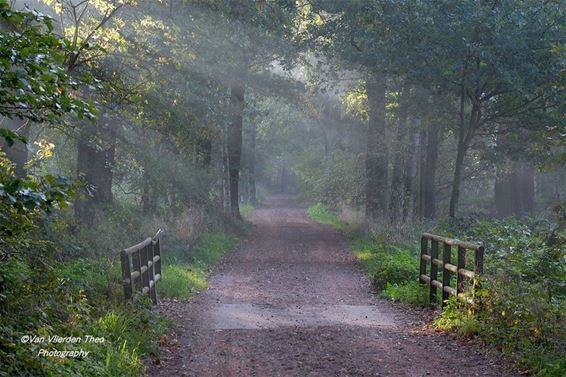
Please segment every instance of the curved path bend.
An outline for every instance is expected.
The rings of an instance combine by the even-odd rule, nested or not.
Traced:
[[[240,376],[488,376],[508,377],[493,360],[458,340],[415,325],[419,320],[414,314],[374,297],[370,283],[349,251],[347,240],[329,226],[318,224],[308,218],[304,209],[294,207],[290,198],[272,197],[267,206],[255,210],[251,219],[255,227],[245,240],[215,268],[210,278],[209,287],[187,302],[163,302],[158,308],[177,323],[177,333],[166,347],[158,363],[153,363],[148,370],[150,376],[197,376],[201,377]]]

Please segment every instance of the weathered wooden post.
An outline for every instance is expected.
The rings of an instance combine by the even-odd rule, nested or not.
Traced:
[[[132,262],[134,273],[132,276],[133,281],[134,285],[134,289],[137,291],[141,291],[142,287],[143,287],[141,279],[142,279],[141,274],[141,266],[142,266],[140,258],[140,253],[138,252],[133,252],[132,255]]]
[[[438,276],[438,267],[435,261],[438,257],[438,240],[433,238],[431,241],[432,244],[430,256],[431,260],[431,266],[430,287],[430,291],[429,298],[431,302],[437,302],[437,288],[435,282]]]
[[[427,262],[423,256],[428,254],[428,238],[424,235],[422,235],[421,238],[420,260],[419,277],[419,281],[422,285],[423,284],[427,282],[422,277],[426,275],[426,266]]]
[[[126,250],[122,250],[120,254],[121,258],[122,275],[123,279],[123,284],[125,299],[128,300],[132,298],[132,285],[131,272],[129,255],[127,254]]]
[[[465,268],[466,250],[463,246],[459,245],[458,245],[457,268],[457,287],[456,287],[458,297],[464,290],[464,277],[462,273],[461,272],[466,269]]]
[[[443,267],[442,271],[443,275],[442,286],[442,305],[444,306],[450,295],[447,287],[450,288],[450,271],[446,267],[446,265],[451,263],[451,244],[445,240],[444,242],[443,259]]]
[[[154,271],[154,243],[153,239],[147,246],[148,258],[148,284],[150,297],[154,305],[157,304],[157,299],[155,282]]]

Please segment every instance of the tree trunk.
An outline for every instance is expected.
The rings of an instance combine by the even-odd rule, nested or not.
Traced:
[[[248,181],[249,189],[249,200],[252,204],[256,204],[257,200],[256,193],[256,178],[255,163],[256,155],[255,157],[256,149],[256,124],[252,122],[250,129],[250,136],[249,159],[248,165],[249,173],[249,183]]]
[[[434,219],[435,217],[436,200],[435,193],[435,180],[438,155],[439,131],[438,127],[431,123],[428,128],[427,133],[426,158],[423,173],[423,217],[429,219]]]
[[[387,152],[387,146],[385,142],[385,133],[386,129],[385,120],[385,103],[386,81],[385,75],[376,75],[375,82],[367,84],[367,90],[369,110],[369,118],[367,134],[367,145],[365,167],[366,165],[366,216],[370,221],[375,220],[380,216],[384,215],[387,204],[388,167]]]
[[[231,121],[228,131],[228,155],[230,186],[230,205],[231,213],[236,219],[241,219],[239,207],[239,177],[241,160],[242,144],[242,130],[244,102],[245,87],[240,84],[236,84],[231,87],[231,104],[232,108]]]
[[[426,149],[425,145],[426,139],[426,133],[422,128],[418,134],[418,174],[419,178],[418,187],[418,206],[417,210],[418,216],[421,220],[424,216],[424,200],[425,182],[425,178],[426,154]]]
[[[211,162],[212,156],[212,140],[208,135],[204,135],[197,144],[196,154],[196,158],[197,164],[201,167],[205,168],[209,166]]]
[[[157,206],[157,197],[155,189],[151,187],[149,174],[148,173],[148,169],[144,167],[144,172],[142,178],[143,182],[142,183],[142,192],[141,196],[142,212],[145,215],[149,215],[153,214],[156,210]]]
[[[405,164],[404,159],[406,158],[407,142],[407,115],[405,109],[401,109],[401,111],[395,146],[393,168],[391,182],[391,190],[389,202],[389,217],[391,222],[394,223],[398,221],[401,217],[404,199],[405,199],[403,181]]]
[[[516,203],[516,214],[520,217],[527,216],[533,213],[535,205],[535,169],[533,164],[527,161],[517,161],[515,165],[517,181],[517,187],[521,188],[516,191],[518,195],[518,199]]]
[[[222,147],[221,151],[222,165],[222,183],[221,198],[222,208],[224,209],[224,213],[227,214],[230,212],[230,188],[229,165],[227,147],[227,136],[222,138]],[[228,131],[226,128],[226,134]]]
[[[495,207],[497,212],[497,216],[502,218],[514,215],[520,217],[526,216],[532,213],[534,209],[534,174],[535,170],[532,163],[524,161],[513,161],[506,163],[506,166],[500,167],[497,172],[494,195],[495,199]]]
[[[449,207],[449,217],[454,218],[455,216],[457,204],[459,200],[460,192],[460,186],[464,165],[464,161],[465,155],[467,151],[467,145],[459,142],[457,148],[457,154],[455,162],[455,168],[453,177],[452,188]]]
[[[419,137],[419,132],[412,131],[411,140],[407,153],[404,164],[403,188],[404,196],[402,212],[402,222],[408,222],[410,214],[414,214],[414,206],[418,199],[415,194],[418,191],[415,186],[416,177],[418,173],[418,165],[417,152],[419,149],[420,138]]]
[[[87,186],[87,190],[81,190],[75,201],[75,214],[78,220],[87,225],[94,225],[94,221],[96,209],[106,207],[112,203],[112,186],[113,174],[112,169],[114,164],[116,140],[116,127],[112,125],[84,124],[78,142],[77,167],[77,175],[82,178]]]
[[[456,213],[456,209],[459,201],[461,181],[464,167],[464,159],[475,131],[478,127],[480,123],[480,119],[481,109],[478,101],[473,103],[467,128],[465,125],[465,91],[463,85],[460,100],[460,122],[458,132],[457,154],[455,164],[449,208],[449,217],[454,218]]]

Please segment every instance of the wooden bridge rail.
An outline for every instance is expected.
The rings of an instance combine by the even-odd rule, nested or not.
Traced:
[[[157,304],[156,284],[161,278],[161,257],[160,236],[164,233],[160,228],[154,237],[149,237],[143,241],[135,245],[121,251],[121,263],[125,300],[131,300],[135,292],[140,292],[143,294],[149,294],[154,305]]]
[[[421,284],[429,284],[430,288],[429,298],[430,302],[436,302],[437,294],[437,288],[441,289],[442,295],[442,305],[445,305],[446,300],[452,295],[464,299],[471,303],[471,298],[464,291],[464,285],[465,279],[474,279],[474,289],[477,284],[477,277],[483,273],[484,249],[482,245],[469,243],[454,239],[447,238],[425,232],[421,237],[420,263],[419,280]],[[466,269],[466,251],[474,251],[474,265],[473,270]],[[456,265],[452,264],[452,247],[458,247]],[[451,287],[451,274],[456,274],[456,287]],[[442,259],[439,259],[439,244],[443,244]],[[439,268],[442,273],[442,281],[438,281],[438,276]],[[430,275],[427,275],[427,265],[430,264]]]

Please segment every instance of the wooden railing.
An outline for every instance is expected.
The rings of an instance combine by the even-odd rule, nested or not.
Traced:
[[[429,300],[436,303],[437,295],[437,288],[440,288],[442,292],[442,304],[444,305],[450,295],[465,299],[466,301],[471,302],[470,296],[464,292],[465,284],[465,279],[473,279],[474,289],[477,285],[477,278],[483,271],[484,247],[481,245],[464,242],[454,239],[446,238],[432,234],[424,233],[421,238],[420,264],[419,281],[423,284],[429,284],[430,288]],[[473,270],[466,269],[466,251],[472,251],[475,253]],[[452,264],[452,246],[457,247],[457,258],[456,265]],[[451,274],[456,274],[456,287],[451,287]],[[442,259],[439,259],[439,243],[443,244]],[[439,268],[442,273],[442,282],[438,280],[438,276]],[[427,265],[430,264],[430,275],[427,275]]]
[[[154,237],[150,237],[138,244],[121,251],[121,261],[124,291],[125,299],[128,300],[132,299],[134,291],[144,294],[149,294],[154,305],[157,304],[156,284],[161,278],[161,260],[160,237],[164,231],[160,229]]]

